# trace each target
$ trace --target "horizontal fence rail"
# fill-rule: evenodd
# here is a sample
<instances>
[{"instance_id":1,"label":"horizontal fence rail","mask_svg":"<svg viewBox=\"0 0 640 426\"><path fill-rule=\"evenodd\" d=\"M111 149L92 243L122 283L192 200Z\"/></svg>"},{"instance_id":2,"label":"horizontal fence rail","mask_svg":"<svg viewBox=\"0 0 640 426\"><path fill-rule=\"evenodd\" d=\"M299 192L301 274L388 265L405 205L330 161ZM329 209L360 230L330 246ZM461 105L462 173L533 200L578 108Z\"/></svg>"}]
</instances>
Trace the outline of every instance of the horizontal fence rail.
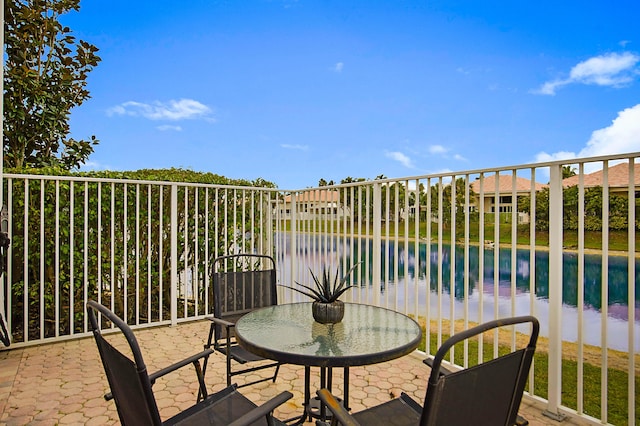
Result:
<instances>
[{"instance_id":1,"label":"horizontal fence rail","mask_svg":"<svg viewBox=\"0 0 640 426\"><path fill-rule=\"evenodd\" d=\"M300 190L289 190L166 182L4 174L3 194L8 210L11 243L5 280L6 317L14 348L88 335L84 306L90 298L107 305L133 326L144 327L200 319L211 313L212 295L210 278L215 257L248 251L273 256L277 261L280 303L304 301L306 297L287 287L314 286L311 275L328 268L332 277L352 271L347 281L354 286L341 297L346 301L380 305L412 316L426 328L424 352L432 354L450 334L491 319L529 314L539 317L542 337L526 390L529 397L545 403L548 417L577 416L595 424L640 424L638 404L638 358L640 351L640 320L637 228L640 184L640 153L393 179L366 180ZM515 329L451 350L449 362L462 368L498 355L501 346L514 346L525 330Z\"/></svg>"}]
</instances>

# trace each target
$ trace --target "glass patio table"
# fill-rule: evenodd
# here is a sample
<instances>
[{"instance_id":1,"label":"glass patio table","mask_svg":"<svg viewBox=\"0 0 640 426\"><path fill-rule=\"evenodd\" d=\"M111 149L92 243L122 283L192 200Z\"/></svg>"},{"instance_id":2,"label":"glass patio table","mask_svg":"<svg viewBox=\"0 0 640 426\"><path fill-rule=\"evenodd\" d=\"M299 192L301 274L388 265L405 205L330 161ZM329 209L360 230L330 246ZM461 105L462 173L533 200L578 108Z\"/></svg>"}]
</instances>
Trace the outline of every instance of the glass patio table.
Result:
<instances>
[{"instance_id":1,"label":"glass patio table","mask_svg":"<svg viewBox=\"0 0 640 426\"><path fill-rule=\"evenodd\" d=\"M414 320L403 314L384 308L363 304L345 303L345 314L343 320L336 324L322 324L315 321L312 315L312 302L276 305L256 310L245 315L236 322L235 331L238 343L246 349L260 356L285 363L305 366L305 411L300 419L300 424L308 417L325 417L324 407L312 408L310 402L310 367L320 367L320 386L331 389L331 368L336 367L344 368L343 404L348 410L349 376L349 367L367 365L388 361L409 354L417 348L422 338L421 328Z\"/></svg>"}]
</instances>

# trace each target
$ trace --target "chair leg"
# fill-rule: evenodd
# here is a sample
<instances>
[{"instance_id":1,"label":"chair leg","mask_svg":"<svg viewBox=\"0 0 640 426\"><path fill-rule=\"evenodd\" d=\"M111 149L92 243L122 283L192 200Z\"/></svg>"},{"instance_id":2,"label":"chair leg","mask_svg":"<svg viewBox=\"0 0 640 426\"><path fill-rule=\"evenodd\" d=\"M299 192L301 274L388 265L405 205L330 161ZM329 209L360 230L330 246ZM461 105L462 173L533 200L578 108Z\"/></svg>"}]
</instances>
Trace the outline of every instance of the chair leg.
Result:
<instances>
[{"instance_id":1,"label":"chair leg","mask_svg":"<svg viewBox=\"0 0 640 426\"><path fill-rule=\"evenodd\" d=\"M198 374L198 368L200 367L199 361L196 367L196 375L197 373L199 381L201 377L200 389L198 393L196 402L200 402L202 400L206 399L207 396L206 387L204 383L204 379L206 372L208 362L209 354L204 359L200 374ZM206 347L205 345L205 349L209 349Z\"/></svg>"},{"instance_id":2,"label":"chair leg","mask_svg":"<svg viewBox=\"0 0 640 426\"><path fill-rule=\"evenodd\" d=\"M204 374L199 361L195 360L193 363L199 383L199 387L200 387L197 398L198 403L201 399L205 400L208 396L204 379Z\"/></svg>"},{"instance_id":3,"label":"chair leg","mask_svg":"<svg viewBox=\"0 0 640 426\"><path fill-rule=\"evenodd\" d=\"M212 321L210 328L207 342L204 346L204 350L212 348L212 341L214 334L214 327L215 325ZM207 367L208 363L209 355L208 355L203 359L202 372L202 377L203 381L206 374ZM201 393L203 392L199 390L196 403L202 399L203 400L207 397Z\"/></svg>"},{"instance_id":4,"label":"chair leg","mask_svg":"<svg viewBox=\"0 0 640 426\"><path fill-rule=\"evenodd\" d=\"M230 329L228 326L226 329L226 360L227 366L226 364L227 370L227 386L231 386L231 377L232 373L231 362L232 362L231 355L231 338Z\"/></svg>"},{"instance_id":5,"label":"chair leg","mask_svg":"<svg viewBox=\"0 0 640 426\"><path fill-rule=\"evenodd\" d=\"M231 362L232 362L229 350L227 350L226 358L227 376L227 386L231 386Z\"/></svg>"}]
</instances>

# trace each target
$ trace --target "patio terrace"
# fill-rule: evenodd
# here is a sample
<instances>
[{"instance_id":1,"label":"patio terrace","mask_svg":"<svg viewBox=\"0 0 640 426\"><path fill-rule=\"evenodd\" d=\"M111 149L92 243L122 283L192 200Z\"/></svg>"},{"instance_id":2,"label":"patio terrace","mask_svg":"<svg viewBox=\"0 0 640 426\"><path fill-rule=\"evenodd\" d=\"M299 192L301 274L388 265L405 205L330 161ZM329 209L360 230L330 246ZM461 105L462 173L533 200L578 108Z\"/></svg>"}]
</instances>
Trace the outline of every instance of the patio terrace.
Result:
<instances>
[{"instance_id":1,"label":"patio terrace","mask_svg":"<svg viewBox=\"0 0 640 426\"><path fill-rule=\"evenodd\" d=\"M93 337L0 352L0 425L104 425L119 424L114 401L104 401L103 396L109 388ZM423 401L429 372L429 368L422 363L424 353L417 352L390 362L363 367L351 367L350 372L350 398L352 410L356 412L388 400L404 391L419 401ZM200 351L207 337L209 321L195 321L172 326L139 329L135 331L148 368L151 372ZM304 370L302 366L286 365L281 368L276 383L265 382L242 388L242 393L255 402L260 403L286 389L294 394L293 398L279 408L275 415L281 419L291 418L302 412L304 381ZM197 383L193 369L190 365L168 375L153 386L162 418L167 418L193 404L197 393ZM217 352L210 360L205 380L211 392L224 388L224 358ZM539 426L558 423L542 415L543 406L528 399L522 402L520 413L534 426ZM334 392L339 396L342 390L341 369L335 369ZM569 418L560 424L568 426L589 423ZM312 392L318 384L317 370L312 369ZM250 376L239 376L237 383L250 379Z\"/></svg>"},{"instance_id":2,"label":"patio terrace","mask_svg":"<svg viewBox=\"0 0 640 426\"><path fill-rule=\"evenodd\" d=\"M592 424L640 424L640 303L638 219L640 211L640 152L631 154L352 183L327 187L294 190L205 184L77 177L4 174L2 192L8 211L8 226L11 243L0 302L12 339L10 348L0 347L1 381L3 418L38 415L40 420L73 413L80 422L96 416L105 421L116 418L113 407L106 411L100 398L105 386L96 374L82 374L78 381L66 382L71 371L98 368L85 314L85 301L93 299L109 307L143 333L157 333L178 333L186 354L202 347L203 332L188 328L212 313L211 264L217 256L244 251L270 255L276 260L279 303L299 302L304 297L285 287L310 283L309 270L319 271L324 265L346 272L350 265L361 262L352 276L357 285L342 296L344 301L376 305L414 316L429 325L427 351L431 351L455 328L506 316L532 314L540 320L547 358L533 364L526 395L557 416L567 415ZM385 373L374 368L369 373L388 388L361 387L364 406L382 398L394 383L376 376ZM179 357L165 357L149 342L150 365L159 365ZM299 388L299 370L290 370L277 384ZM190 403L191 397L170 398L166 393L161 404ZM562 177L567 165L577 173L569 182ZM425 394L418 379L415 396L421 400ZM419 360L405 372L424 369ZM208 381L213 386L218 375L210 371ZM94 410L86 419L82 413L89 405ZM40 413L34 407L51 407Z\"/></svg>"}]
</instances>

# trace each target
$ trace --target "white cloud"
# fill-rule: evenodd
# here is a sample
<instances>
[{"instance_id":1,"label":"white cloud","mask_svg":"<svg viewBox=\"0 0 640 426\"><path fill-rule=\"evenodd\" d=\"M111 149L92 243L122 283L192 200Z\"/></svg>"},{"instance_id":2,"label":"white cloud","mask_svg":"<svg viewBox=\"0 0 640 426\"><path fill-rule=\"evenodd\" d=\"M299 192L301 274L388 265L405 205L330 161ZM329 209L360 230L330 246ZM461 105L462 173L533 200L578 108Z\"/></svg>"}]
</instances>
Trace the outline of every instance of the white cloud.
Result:
<instances>
[{"instance_id":1,"label":"white cloud","mask_svg":"<svg viewBox=\"0 0 640 426\"><path fill-rule=\"evenodd\" d=\"M441 145L430 145L428 148L428 153L432 155L438 155L446 159L453 159L457 161L469 161L461 155L456 153L449 155L450 149L445 147Z\"/></svg>"},{"instance_id":2,"label":"white cloud","mask_svg":"<svg viewBox=\"0 0 640 426\"><path fill-rule=\"evenodd\" d=\"M211 108L197 101L190 99L182 99L178 100L171 100L167 102L161 102L157 101L151 104L149 104L133 101L129 101L113 107L106 111L109 116L116 115L125 115L137 117L140 116L152 120L164 120L175 121L187 119L204 119L210 121L215 121L212 115L213 112Z\"/></svg>"},{"instance_id":3,"label":"white cloud","mask_svg":"<svg viewBox=\"0 0 640 426\"><path fill-rule=\"evenodd\" d=\"M449 150L447 149L441 145L432 145L430 146L429 146L428 150L430 154L444 154Z\"/></svg>"},{"instance_id":4,"label":"white cloud","mask_svg":"<svg viewBox=\"0 0 640 426\"><path fill-rule=\"evenodd\" d=\"M442 174L446 174L454 172L452 169L447 168L443 168L430 172L430 173L438 175Z\"/></svg>"},{"instance_id":5,"label":"white cloud","mask_svg":"<svg viewBox=\"0 0 640 426\"><path fill-rule=\"evenodd\" d=\"M279 145L283 148L287 149L300 150L305 151L309 149L308 145L298 145L284 144Z\"/></svg>"},{"instance_id":6,"label":"white cloud","mask_svg":"<svg viewBox=\"0 0 640 426\"><path fill-rule=\"evenodd\" d=\"M542 152L536 154L535 159L536 162L549 162L559 160L563 160L576 158L576 154L574 152L560 151L559 152L548 154L550 153Z\"/></svg>"},{"instance_id":7,"label":"white cloud","mask_svg":"<svg viewBox=\"0 0 640 426\"><path fill-rule=\"evenodd\" d=\"M628 52L621 54L613 54L591 58L586 61L580 63L571 70L570 76L571 80L581 82L588 84L607 85L616 85L629 82L631 77L622 73L631 69L640 61L640 57Z\"/></svg>"},{"instance_id":8,"label":"white cloud","mask_svg":"<svg viewBox=\"0 0 640 426\"><path fill-rule=\"evenodd\" d=\"M114 170L113 168L107 165L104 165L98 162L94 161L86 161L86 162L82 164L79 168L80 171L89 171L108 170Z\"/></svg>"},{"instance_id":9,"label":"white cloud","mask_svg":"<svg viewBox=\"0 0 640 426\"><path fill-rule=\"evenodd\" d=\"M532 89L531 93L543 95L555 95L555 91L557 87L565 84L567 84L559 81L554 81L556 82L547 82L542 85L539 89L533 90Z\"/></svg>"},{"instance_id":10,"label":"white cloud","mask_svg":"<svg viewBox=\"0 0 640 426\"><path fill-rule=\"evenodd\" d=\"M427 173L437 175L442 175L450 173L454 172L452 171L454 170L447 168L441 168L443 169L431 170ZM442 181L443 185L447 185L450 184L452 179L451 176L443 176ZM438 180L439 179L432 179L431 181L431 185L437 184Z\"/></svg>"},{"instance_id":11,"label":"white cloud","mask_svg":"<svg viewBox=\"0 0 640 426\"><path fill-rule=\"evenodd\" d=\"M593 57L579 63L572 68L567 78L553 80L545 83L538 89L532 91L532 93L547 95L555 95L557 89L568 84L580 84L606 86L618 88L623 86L633 81L640 72L637 66L640 61L640 56L630 52L619 53L612 53Z\"/></svg>"},{"instance_id":12,"label":"white cloud","mask_svg":"<svg viewBox=\"0 0 640 426\"><path fill-rule=\"evenodd\" d=\"M593 132L587 146L580 151L579 156L595 156L640 151L640 104L631 107L619 112L618 117L614 119L610 126Z\"/></svg>"},{"instance_id":13,"label":"white cloud","mask_svg":"<svg viewBox=\"0 0 640 426\"><path fill-rule=\"evenodd\" d=\"M342 62L337 62L333 68L333 72L334 71L338 73L342 72L342 71L344 67L344 63Z\"/></svg>"},{"instance_id":14,"label":"white cloud","mask_svg":"<svg viewBox=\"0 0 640 426\"><path fill-rule=\"evenodd\" d=\"M157 127L157 129L161 131L182 131L182 127L181 126L167 125L162 125Z\"/></svg>"},{"instance_id":15,"label":"white cloud","mask_svg":"<svg viewBox=\"0 0 640 426\"><path fill-rule=\"evenodd\" d=\"M558 160L629 153L633 152L640 151L640 104L639 104L619 112L617 117L613 120L611 125L607 127L593 131L591 137L584 147L577 153L566 151L561 151L549 154L545 152L538 153L536 156L536 162L544 162Z\"/></svg>"},{"instance_id":16,"label":"white cloud","mask_svg":"<svg viewBox=\"0 0 640 426\"><path fill-rule=\"evenodd\" d=\"M413 168L415 167L411 159L403 153L395 151L396 152L386 152L385 155L386 157L396 161L400 163L404 166L408 168Z\"/></svg>"}]
</instances>

